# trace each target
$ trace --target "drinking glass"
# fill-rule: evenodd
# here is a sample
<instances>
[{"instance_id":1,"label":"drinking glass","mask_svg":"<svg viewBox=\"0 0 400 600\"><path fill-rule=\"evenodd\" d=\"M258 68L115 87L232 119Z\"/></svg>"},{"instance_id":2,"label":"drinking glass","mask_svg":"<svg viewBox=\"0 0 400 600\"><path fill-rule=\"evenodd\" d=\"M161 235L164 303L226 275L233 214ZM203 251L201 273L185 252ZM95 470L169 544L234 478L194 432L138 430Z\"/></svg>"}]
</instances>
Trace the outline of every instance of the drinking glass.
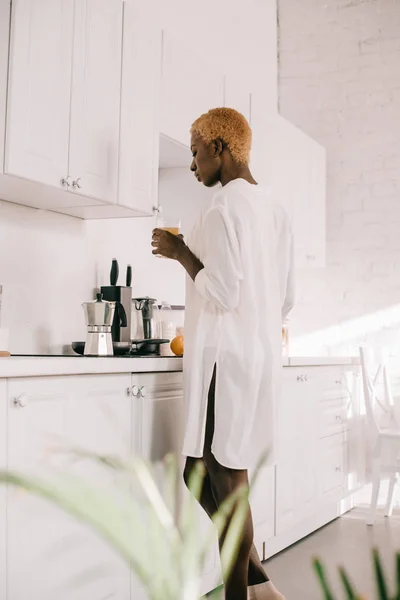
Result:
<instances>
[{"instance_id":1,"label":"drinking glass","mask_svg":"<svg viewBox=\"0 0 400 600\"><path fill-rule=\"evenodd\" d=\"M174 235L179 235L180 231L181 223L179 218L172 216L168 216L162 215L164 216L157 217L157 222L156 227L163 230L167 231ZM161 258L167 258L160 255L156 255L156 257Z\"/></svg>"}]
</instances>

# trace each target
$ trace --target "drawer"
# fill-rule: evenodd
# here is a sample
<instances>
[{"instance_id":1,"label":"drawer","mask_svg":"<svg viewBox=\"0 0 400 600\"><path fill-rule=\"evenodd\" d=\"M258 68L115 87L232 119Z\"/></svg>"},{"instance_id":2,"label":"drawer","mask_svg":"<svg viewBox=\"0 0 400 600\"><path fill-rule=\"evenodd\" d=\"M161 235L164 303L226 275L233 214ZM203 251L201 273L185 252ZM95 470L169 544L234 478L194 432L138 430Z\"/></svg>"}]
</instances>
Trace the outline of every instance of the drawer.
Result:
<instances>
[{"instance_id":1,"label":"drawer","mask_svg":"<svg viewBox=\"0 0 400 600\"><path fill-rule=\"evenodd\" d=\"M348 411L351 402L349 398L337 398L339 399L327 400L318 404L318 438L320 439L324 438L347 431L349 428Z\"/></svg>"},{"instance_id":2,"label":"drawer","mask_svg":"<svg viewBox=\"0 0 400 600\"><path fill-rule=\"evenodd\" d=\"M321 497L327 500L338 500L344 497L345 493L347 461L347 443L343 435L339 435L319 441L319 485L320 487L319 492Z\"/></svg>"},{"instance_id":3,"label":"drawer","mask_svg":"<svg viewBox=\"0 0 400 600\"><path fill-rule=\"evenodd\" d=\"M320 393L318 399L321 402L329 401L333 399L342 398L349 398L352 396L354 388L354 374L352 370L343 368L336 367L321 373L320 380Z\"/></svg>"},{"instance_id":4,"label":"drawer","mask_svg":"<svg viewBox=\"0 0 400 600\"><path fill-rule=\"evenodd\" d=\"M348 368L339 366L328 366L324 367L308 367L302 368L298 367L289 369L285 372L284 382L288 382L296 383L299 391L303 388L312 386L316 393L318 401L325 401L337 398L347 398L352 396L354 389L355 374L352 368Z\"/></svg>"}]
</instances>

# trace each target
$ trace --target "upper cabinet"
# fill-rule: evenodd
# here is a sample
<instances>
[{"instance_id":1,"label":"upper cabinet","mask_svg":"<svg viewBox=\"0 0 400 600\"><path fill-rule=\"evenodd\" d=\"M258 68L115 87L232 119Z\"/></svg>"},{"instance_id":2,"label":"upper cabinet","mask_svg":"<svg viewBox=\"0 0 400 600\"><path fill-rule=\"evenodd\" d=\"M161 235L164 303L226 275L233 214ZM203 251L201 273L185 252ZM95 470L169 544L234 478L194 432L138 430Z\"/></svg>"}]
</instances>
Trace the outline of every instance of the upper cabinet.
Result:
<instances>
[{"instance_id":1,"label":"upper cabinet","mask_svg":"<svg viewBox=\"0 0 400 600\"><path fill-rule=\"evenodd\" d=\"M160 31L136 13L131 5L121 0L12 0L9 50L2 44L0 60L0 109L4 110L5 121L3 175L0 180L0 195L4 199L86 218L151 214L155 203L158 148L155 135L158 102L155 82L159 80L161 54ZM1 33L8 35L8 28L3 20ZM8 53L8 73L3 67L6 63L4 52Z\"/></svg>"},{"instance_id":2,"label":"upper cabinet","mask_svg":"<svg viewBox=\"0 0 400 600\"><path fill-rule=\"evenodd\" d=\"M216 69L201 56L196 54L191 47L164 31L162 45L162 99L160 129L160 133L187 146L190 146L190 128L194 120L212 108L224 106L224 78L223 73Z\"/></svg>"},{"instance_id":3,"label":"upper cabinet","mask_svg":"<svg viewBox=\"0 0 400 600\"><path fill-rule=\"evenodd\" d=\"M157 203L158 185L159 141L159 110L161 59L161 31L153 25L153 16L145 11L145 3L135 3L125 4L124 20L121 112L119 178L119 204L150 215Z\"/></svg>"},{"instance_id":4,"label":"upper cabinet","mask_svg":"<svg viewBox=\"0 0 400 600\"><path fill-rule=\"evenodd\" d=\"M68 176L69 139L70 119L70 102L72 78L71 59L73 50L74 28L74 3L70 0L17 0L13 2L12 9L6 132L5 173L21 177L56 187L61 187Z\"/></svg>"},{"instance_id":5,"label":"upper cabinet","mask_svg":"<svg viewBox=\"0 0 400 600\"><path fill-rule=\"evenodd\" d=\"M326 154L325 149L304 133L279 115L264 116L252 113L251 122L253 133L253 141L251 161L252 172L259 183L270 186L273 199L284 206L292 222L295 246L295 260L297 268L320 267L325 266L325 251L326 237L325 233L326 171Z\"/></svg>"},{"instance_id":6,"label":"upper cabinet","mask_svg":"<svg viewBox=\"0 0 400 600\"><path fill-rule=\"evenodd\" d=\"M123 0L80 0L75 7L75 19L71 97L69 164L68 171L75 183L74 189L87 196L111 203L117 203L120 115L123 17Z\"/></svg>"}]
</instances>

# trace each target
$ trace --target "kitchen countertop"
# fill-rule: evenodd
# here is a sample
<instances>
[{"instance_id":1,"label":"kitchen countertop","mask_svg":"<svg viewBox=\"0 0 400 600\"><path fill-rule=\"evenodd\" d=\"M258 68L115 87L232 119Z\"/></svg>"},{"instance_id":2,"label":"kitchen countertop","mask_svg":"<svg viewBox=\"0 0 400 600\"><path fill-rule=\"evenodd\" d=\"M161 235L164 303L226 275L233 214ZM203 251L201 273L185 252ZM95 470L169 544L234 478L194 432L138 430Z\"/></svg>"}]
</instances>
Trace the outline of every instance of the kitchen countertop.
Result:
<instances>
[{"instance_id":1,"label":"kitchen countertop","mask_svg":"<svg viewBox=\"0 0 400 600\"><path fill-rule=\"evenodd\" d=\"M182 357L136 357L132 358L116 357L109 358L62 356L53 357L49 356L12 356L8 358L0 358L0 378L71 375L90 374L100 374L164 372L182 371L183 365ZM345 366L358 365L360 360L355 357L283 357L282 361L283 367L308 367L341 365Z\"/></svg>"}]
</instances>

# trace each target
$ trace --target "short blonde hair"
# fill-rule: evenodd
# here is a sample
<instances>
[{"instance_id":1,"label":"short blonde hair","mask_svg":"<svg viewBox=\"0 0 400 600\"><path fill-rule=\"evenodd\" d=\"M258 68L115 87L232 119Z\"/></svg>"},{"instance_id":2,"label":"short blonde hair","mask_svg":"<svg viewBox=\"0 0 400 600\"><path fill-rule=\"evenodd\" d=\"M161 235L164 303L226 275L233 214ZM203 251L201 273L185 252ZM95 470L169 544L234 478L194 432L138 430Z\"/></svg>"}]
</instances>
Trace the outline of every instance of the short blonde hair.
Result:
<instances>
[{"instance_id":1,"label":"short blonde hair","mask_svg":"<svg viewBox=\"0 0 400 600\"><path fill-rule=\"evenodd\" d=\"M217 139L222 139L227 145L233 158L237 163L244 164L248 164L250 155L252 136L250 125L244 116L233 108L215 108L200 116L193 124L191 128L191 134L197 135L207 144Z\"/></svg>"}]
</instances>

